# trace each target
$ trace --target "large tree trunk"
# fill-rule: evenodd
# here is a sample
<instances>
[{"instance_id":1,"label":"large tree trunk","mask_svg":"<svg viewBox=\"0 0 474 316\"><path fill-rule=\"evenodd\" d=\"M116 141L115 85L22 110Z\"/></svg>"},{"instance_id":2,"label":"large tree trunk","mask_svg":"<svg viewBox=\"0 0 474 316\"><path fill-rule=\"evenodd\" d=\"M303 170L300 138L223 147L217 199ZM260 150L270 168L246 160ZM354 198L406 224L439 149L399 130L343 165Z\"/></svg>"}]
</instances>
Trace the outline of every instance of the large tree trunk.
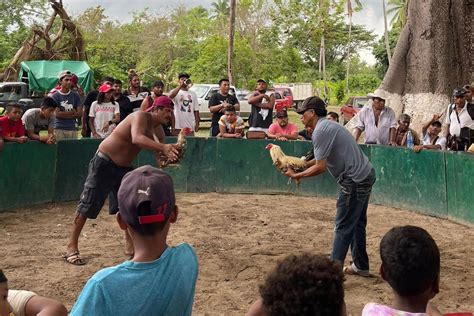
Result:
<instances>
[{"instance_id":1,"label":"large tree trunk","mask_svg":"<svg viewBox=\"0 0 474 316\"><path fill-rule=\"evenodd\" d=\"M419 132L423 123L431 119L432 115L443 113L451 99L453 89L473 81L474 57L474 43L472 22L474 21L474 0L418 0L409 1L407 23L404 28L397 43L390 65L381 85L381 89L388 93L389 97L386 103L395 110L396 114L406 113L412 116L413 128Z\"/></svg>"}]
</instances>

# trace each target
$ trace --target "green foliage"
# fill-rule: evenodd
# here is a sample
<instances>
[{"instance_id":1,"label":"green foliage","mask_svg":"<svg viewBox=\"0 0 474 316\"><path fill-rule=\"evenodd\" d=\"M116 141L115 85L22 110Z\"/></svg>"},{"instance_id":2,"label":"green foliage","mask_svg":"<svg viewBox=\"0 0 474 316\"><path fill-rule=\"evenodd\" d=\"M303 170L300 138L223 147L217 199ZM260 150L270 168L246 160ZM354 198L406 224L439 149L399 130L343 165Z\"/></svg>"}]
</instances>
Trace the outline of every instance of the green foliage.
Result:
<instances>
[{"instance_id":1,"label":"green foliage","mask_svg":"<svg viewBox=\"0 0 474 316\"><path fill-rule=\"evenodd\" d=\"M376 71L379 78L382 80L387 70L389 65L388 61L388 57L385 45L384 37L381 37L377 43L374 46L372 51L377 61L376 66ZM392 54L393 53L400 34L401 30L400 28L392 28L389 32L389 43Z\"/></svg>"}]
</instances>

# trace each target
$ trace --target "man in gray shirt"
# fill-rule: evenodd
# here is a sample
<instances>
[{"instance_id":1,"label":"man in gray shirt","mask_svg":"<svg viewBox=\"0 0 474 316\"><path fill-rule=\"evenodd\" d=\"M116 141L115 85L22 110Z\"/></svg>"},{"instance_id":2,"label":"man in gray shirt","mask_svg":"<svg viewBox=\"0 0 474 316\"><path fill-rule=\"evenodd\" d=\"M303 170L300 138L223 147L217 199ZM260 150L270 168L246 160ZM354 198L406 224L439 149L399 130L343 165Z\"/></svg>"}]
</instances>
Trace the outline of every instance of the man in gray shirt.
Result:
<instances>
[{"instance_id":1,"label":"man in gray shirt","mask_svg":"<svg viewBox=\"0 0 474 316\"><path fill-rule=\"evenodd\" d=\"M327 114L326 105L319 97L314 96L306 99L301 107L297 112L302 115L301 119L305 126L313 129L312 140L315 158L309 162L309 168L296 174L291 168L287 171L286 175L296 180L306 177L316 176L328 170L340 186L340 191L336 206L335 233L331 258L343 264L350 245L353 259L353 264L344 267L344 273L369 276L369 262L366 250L366 232L368 203L372 187L375 182L375 172L371 164L352 136L344 127L337 123L326 119Z\"/></svg>"},{"instance_id":2,"label":"man in gray shirt","mask_svg":"<svg viewBox=\"0 0 474 316\"><path fill-rule=\"evenodd\" d=\"M26 134L30 139L40 141L49 144L54 144L56 141L54 135L54 117L55 111L59 104L51 97L45 97L40 108L36 108L28 109L24 114L22 118ZM48 130L48 135L40 136L40 130Z\"/></svg>"}]
</instances>

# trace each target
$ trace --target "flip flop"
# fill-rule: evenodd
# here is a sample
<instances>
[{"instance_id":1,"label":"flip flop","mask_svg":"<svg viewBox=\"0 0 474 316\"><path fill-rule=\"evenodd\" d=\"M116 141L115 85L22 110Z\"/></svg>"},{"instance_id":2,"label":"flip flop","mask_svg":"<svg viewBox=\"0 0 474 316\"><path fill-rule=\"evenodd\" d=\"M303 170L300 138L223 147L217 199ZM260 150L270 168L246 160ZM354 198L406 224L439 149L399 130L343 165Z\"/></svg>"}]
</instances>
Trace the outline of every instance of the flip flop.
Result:
<instances>
[{"instance_id":1,"label":"flip flop","mask_svg":"<svg viewBox=\"0 0 474 316\"><path fill-rule=\"evenodd\" d=\"M77 250L73 252L68 254L63 255L63 257L62 257L67 263L78 266L83 265L85 265L86 261L85 263L84 259L79 256L79 251Z\"/></svg>"},{"instance_id":2,"label":"flip flop","mask_svg":"<svg viewBox=\"0 0 474 316\"><path fill-rule=\"evenodd\" d=\"M355 275L365 277L369 277L371 276L369 271L358 270L358 271L354 269L352 261L351 264L346 266L343 268L343 272L348 275Z\"/></svg>"}]
</instances>

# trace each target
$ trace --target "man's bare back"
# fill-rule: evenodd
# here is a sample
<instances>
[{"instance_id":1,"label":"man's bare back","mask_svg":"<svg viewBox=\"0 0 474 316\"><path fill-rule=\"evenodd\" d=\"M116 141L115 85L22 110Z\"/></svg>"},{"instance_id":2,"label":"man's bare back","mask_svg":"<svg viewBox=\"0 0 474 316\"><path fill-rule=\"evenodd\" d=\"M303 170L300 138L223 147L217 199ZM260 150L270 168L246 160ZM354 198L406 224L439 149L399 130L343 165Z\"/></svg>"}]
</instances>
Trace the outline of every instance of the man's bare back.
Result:
<instances>
[{"instance_id":1,"label":"man's bare back","mask_svg":"<svg viewBox=\"0 0 474 316\"><path fill-rule=\"evenodd\" d=\"M164 145L164 132L162 126L158 120L153 118L153 114L145 112L139 111L131 114L123 121L120 123L110 136L105 139L99 146L99 151L107 155L117 166L131 166L134 159L135 159L142 148L158 151L163 151L168 145ZM147 140L143 139L146 136ZM155 139L159 141L158 143Z\"/></svg>"}]
</instances>

